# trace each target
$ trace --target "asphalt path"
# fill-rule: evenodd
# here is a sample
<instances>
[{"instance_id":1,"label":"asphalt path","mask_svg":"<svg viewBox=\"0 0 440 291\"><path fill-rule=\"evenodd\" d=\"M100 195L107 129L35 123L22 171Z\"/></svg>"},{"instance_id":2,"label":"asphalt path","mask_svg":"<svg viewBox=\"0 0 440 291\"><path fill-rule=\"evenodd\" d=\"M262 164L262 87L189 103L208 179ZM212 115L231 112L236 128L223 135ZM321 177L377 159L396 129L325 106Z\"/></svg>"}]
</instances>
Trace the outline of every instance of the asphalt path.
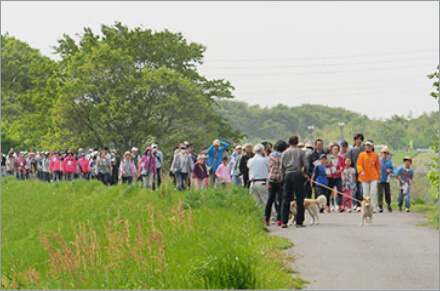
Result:
<instances>
[{"instance_id":1,"label":"asphalt path","mask_svg":"<svg viewBox=\"0 0 440 291\"><path fill-rule=\"evenodd\" d=\"M296 228L294 224L285 229L274 226L270 226L270 233L291 240L295 245L287 251L296 259L292 266L299 272L298 276L309 281L305 289L357 289L413 289L439 289L439 231L430 227L417 225L426 221L420 214L413 212L408 213L399 211L379 213L374 214L372 225L360 227L360 213L319 213L319 225L309 225L310 219L306 210L306 228Z\"/></svg>"}]
</instances>

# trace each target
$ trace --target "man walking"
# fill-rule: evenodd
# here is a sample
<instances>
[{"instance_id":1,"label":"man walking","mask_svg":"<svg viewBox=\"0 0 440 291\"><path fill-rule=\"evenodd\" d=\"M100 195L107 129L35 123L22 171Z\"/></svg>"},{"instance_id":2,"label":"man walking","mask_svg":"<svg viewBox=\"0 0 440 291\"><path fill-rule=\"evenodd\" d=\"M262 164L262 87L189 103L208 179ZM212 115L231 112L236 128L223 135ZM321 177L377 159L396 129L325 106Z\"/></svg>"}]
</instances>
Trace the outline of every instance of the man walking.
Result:
<instances>
[{"instance_id":1,"label":"man walking","mask_svg":"<svg viewBox=\"0 0 440 291\"><path fill-rule=\"evenodd\" d=\"M249 180L249 168L247 167L247 163L254 155L252 151L252 144L248 143L244 145L244 148L245 152L242 156L239 162L238 168L239 172L239 176L243 177L242 178L243 184L244 187L249 188L250 185Z\"/></svg>"},{"instance_id":2,"label":"man walking","mask_svg":"<svg viewBox=\"0 0 440 291\"><path fill-rule=\"evenodd\" d=\"M288 216L291 202L295 196L296 200L297 210L295 220L298 227L304 227L303 220L304 222L304 186L303 184L305 175L309 174L309 164L306 158L304 151L297 147L298 143L298 136L291 136L289 139L289 148L282 153L281 160L281 174L284 186L281 216L282 214L282 228L287 228Z\"/></svg>"},{"instance_id":3,"label":"man walking","mask_svg":"<svg viewBox=\"0 0 440 291\"><path fill-rule=\"evenodd\" d=\"M360 180L359 179L359 174L357 170L357 162L359 154L365 150L365 146L363 145L362 145L364 138L363 133L359 133L354 136L354 144L353 148L348 151L347 156L351 159L352 163L351 167L355 168L356 172L356 191L355 195L354 195L357 200L362 201L363 197L363 191ZM355 200L353 200L353 206L356 207L356 211L360 212L360 203Z\"/></svg>"},{"instance_id":4,"label":"man walking","mask_svg":"<svg viewBox=\"0 0 440 291\"><path fill-rule=\"evenodd\" d=\"M267 181L269 174L269 159L267 156L263 156L264 150L264 146L261 144L257 144L254 149L256 155L248 161L247 165L249 169L250 179L250 192L261 209L267 202L268 196Z\"/></svg>"},{"instance_id":5,"label":"man walking","mask_svg":"<svg viewBox=\"0 0 440 291\"><path fill-rule=\"evenodd\" d=\"M309 168L310 172L308 173L309 177L311 177L313 173L312 173L314 168L320 163L320 157L323 153L323 151L324 143L322 139L316 139L315 144L315 148L311 154L308 157ZM310 197L306 197L311 199L311 192L312 188L313 188L317 189L314 187L309 185L310 191L309 189ZM318 195L315 190L315 199L316 199Z\"/></svg>"}]
</instances>

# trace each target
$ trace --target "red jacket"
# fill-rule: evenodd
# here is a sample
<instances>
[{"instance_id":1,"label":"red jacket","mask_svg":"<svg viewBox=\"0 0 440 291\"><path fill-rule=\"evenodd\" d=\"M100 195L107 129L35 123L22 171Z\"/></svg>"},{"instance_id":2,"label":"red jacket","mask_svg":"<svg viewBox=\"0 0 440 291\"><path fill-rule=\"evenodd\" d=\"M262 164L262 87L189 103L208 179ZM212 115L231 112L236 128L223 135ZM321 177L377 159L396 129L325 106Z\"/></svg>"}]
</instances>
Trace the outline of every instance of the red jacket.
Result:
<instances>
[{"instance_id":1,"label":"red jacket","mask_svg":"<svg viewBox=\"0 0 440 291\"><path fill-rule=\"evenodd\" d=\"M54 172L57 171L61 171L61 163L62 165L61 157L58 157L54 155L55 156L52 156L49 166L49 170Z\"/></svg>"},{"instance_id":2,"label":"red jacket","mask_svg":"<svg viewBox=\"0 0 440 291\"><path fill-rule=\"evenodd\" d=\"M79 159L78 162L80 164L81 168L81 172L84 173L90 172L90 170L89 163L90 163L88 159L84 157L83 157Z\"/></svg>"},{"instance_id":3,"label":"red jacket","mask_svg":"<svg viewBox=\"0 0 440 291\"><path fill-rule=\"evenodd\" d=\"M335 165L330 161L330 157L333 155L328 155L328 161L329 159L328 168L330 169L331 173L332 174L328 177L331 178L341 178L342 172L345 168L344 158L342 156L338 155L337 160L338 160L337 165ZM338 170L341 171L338 173L334 173Z\"/></svg>"},{"instance_id":4,"label":"red jacket","mask_svg":"<svg viewBox=\"0 0 440 291\"><path fill-rule=\"evenodd\" d=\"M27 164L26 159L24 157L20 158L20 157L15 160L14 168L15 167L15 172L22 172L22 173L26 172L26 168Z\"/></svg>"},{"instance_id":5,"label":"red jacket","mask_svg":"<svg viewBox=\"0 0 440 291\"><path fill-rule=\"evenodd\" d=\"M71 156L68 156L64 159L63 164L63 174L65 174L67 172L73 173L77 173L77 162L75 158Z\"/></svg>"}]
</instances>

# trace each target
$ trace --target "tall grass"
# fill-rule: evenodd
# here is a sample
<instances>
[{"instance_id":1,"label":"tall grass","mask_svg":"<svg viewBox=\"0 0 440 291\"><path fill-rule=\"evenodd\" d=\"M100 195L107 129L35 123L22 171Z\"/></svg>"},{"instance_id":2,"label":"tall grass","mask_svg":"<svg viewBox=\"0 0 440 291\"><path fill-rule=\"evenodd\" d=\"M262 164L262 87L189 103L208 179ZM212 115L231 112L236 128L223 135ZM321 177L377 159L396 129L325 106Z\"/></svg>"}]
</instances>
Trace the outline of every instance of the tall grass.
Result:
<instances>
[{"instance_id":1,"label":"tall grass","mask_svg":"<svg viewBox=\"0 0 440 291\"><path fill-rule=\"evenodd\" d=\"M262 215L247 191L239 188L178 192L167 186L155 192L145 190L139 183L131 186L123 185L107 188L100 183L79 181L50 184L17 181L13 178L3 178L1 186L2 194L1 258L2 276L2 287L9 289L281 289L302 288L305 281L292 275L292 271L287 268L288 260L287 255L279 250L292 245L286 240L268 235L262 226Z\"/></svg>"}]
</instances>

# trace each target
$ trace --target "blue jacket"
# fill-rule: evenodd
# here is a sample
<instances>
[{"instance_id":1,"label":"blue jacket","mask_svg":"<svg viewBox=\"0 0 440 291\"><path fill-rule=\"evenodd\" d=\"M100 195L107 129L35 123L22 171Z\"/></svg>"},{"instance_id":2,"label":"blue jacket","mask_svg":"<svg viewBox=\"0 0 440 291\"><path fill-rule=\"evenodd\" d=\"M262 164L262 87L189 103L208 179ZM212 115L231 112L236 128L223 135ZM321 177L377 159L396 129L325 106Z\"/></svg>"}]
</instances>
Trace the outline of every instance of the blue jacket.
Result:
<instances>
[{"instance_id":1,"label":"blue jacket","mask_svg":"<svg viewBox=\"0 0 440 291\"><path fill-rule=\"evenodd\" d=\"M380 160L380 168L381 172L380 177L380 182L387 182L387 178L388 172L387 174L387 169L390 170L390 174L392 175L394 171L393 165L391 160L388 159L384 161L381 157Z\"/></svg>"},{"instance_id":2,"label":"blue jacket","mask_svg":"<svg viewBox=\"0 0 440 291\"><path fill-rule=\"evenodd\" d=\"M223 152L229 147L228 143L221 141L223 142L220 142L221 145L216 153L214 145L212 145L206 150L206 154L208 154L208 161L207 166L211 168L210 172L215 172L220 164L223 156Z\"/></svg>"}]
</instances>

